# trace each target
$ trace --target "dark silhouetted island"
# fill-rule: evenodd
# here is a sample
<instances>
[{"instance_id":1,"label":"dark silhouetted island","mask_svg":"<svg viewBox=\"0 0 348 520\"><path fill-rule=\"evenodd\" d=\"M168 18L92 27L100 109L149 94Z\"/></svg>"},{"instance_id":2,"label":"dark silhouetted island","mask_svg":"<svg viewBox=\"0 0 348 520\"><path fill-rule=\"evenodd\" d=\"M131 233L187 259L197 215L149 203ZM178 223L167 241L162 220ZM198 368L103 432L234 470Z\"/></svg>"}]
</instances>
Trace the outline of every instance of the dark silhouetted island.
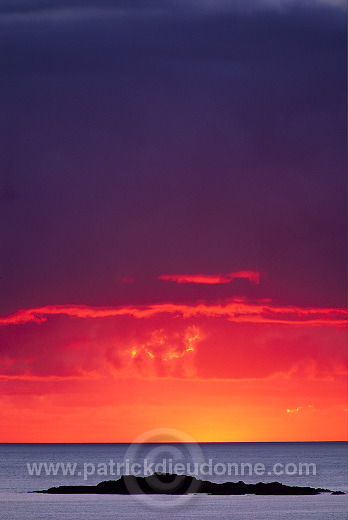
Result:
<instances>
[{"instance_id":1,"label":"dark silhouetted island","mask_svg":"<svg viewBox=\"0 0 348 520\"><path fill-rule=\"evenodd\" d=\"M308 487L290 486L278 482L247 484L242 481L234 482L215 483L208 481L198 479L192 476L159 473L155 473L146 477L142 477L130 475L123 476L118 480L105 481L93 486L85 485L69 485L56 487L52 487L46 490L32 491L36 493L65 494L158 494L179 495L197 493L201 493L213 495L243 495L247 494L262 495L316 495L322 493L345 494L343 491L332 491L328 489Z\"/></svg>"}]
</instances>

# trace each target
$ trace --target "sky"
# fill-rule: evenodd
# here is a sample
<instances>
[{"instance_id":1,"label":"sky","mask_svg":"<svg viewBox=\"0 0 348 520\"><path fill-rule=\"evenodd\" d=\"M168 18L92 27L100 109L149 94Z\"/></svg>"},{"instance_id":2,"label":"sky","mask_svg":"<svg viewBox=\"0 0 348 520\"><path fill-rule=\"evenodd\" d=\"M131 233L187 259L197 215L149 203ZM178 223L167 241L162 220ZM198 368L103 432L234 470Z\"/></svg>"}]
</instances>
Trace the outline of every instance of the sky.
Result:
<instances>
[{"instance_id":1,"label":"sky","mask_svg":"<svg viewBox=\"0 0 348 520\"><path fill-rule=\"evenodd\" d=\"M199 441L297 441L342 440L347 439L346 261L345 90L345 6L341 1L221 0L0 0L0 111L1 230L0 279L0 442L129 442L151 428L177 428Z\"/></svg>"}]
</instances>

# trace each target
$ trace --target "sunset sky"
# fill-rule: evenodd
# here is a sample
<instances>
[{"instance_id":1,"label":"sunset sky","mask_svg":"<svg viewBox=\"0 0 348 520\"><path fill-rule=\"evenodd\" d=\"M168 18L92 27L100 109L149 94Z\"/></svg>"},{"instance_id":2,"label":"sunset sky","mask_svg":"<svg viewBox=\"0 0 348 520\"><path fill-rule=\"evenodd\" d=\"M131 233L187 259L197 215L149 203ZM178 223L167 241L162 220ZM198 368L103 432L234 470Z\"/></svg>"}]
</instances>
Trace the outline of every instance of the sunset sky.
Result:
<instances>
[{"instance_id":1,"label":"sunset sky","mask_svg":"<svg viewBox=\"0 0 348 520\"><path fill-rule=\"evenodd\" d=\"M345 115L345 7L341 1L229 0L0 0L0 136L1 191L0 322L0 442L129 442L151 428L178 428L199 441L280 441L345 440L347 436L346 236Z\"/></svg>"}]
</instances>

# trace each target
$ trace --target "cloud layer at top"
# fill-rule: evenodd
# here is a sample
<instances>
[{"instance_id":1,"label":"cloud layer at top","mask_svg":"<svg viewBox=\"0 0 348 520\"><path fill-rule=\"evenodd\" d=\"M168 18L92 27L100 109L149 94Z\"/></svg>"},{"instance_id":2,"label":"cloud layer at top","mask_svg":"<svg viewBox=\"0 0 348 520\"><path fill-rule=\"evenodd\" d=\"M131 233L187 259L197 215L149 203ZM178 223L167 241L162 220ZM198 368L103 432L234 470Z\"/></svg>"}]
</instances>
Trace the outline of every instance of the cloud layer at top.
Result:
<instances>
[{"instance_id":1,"label":"cloud layer at top","mask_svg":"<svg viewBox=\"0 0 348 520\"><path fill-rule=\"evenodd\" d=\"M4 14L23 13L42 13L62 11L87 11L91 9L95 11L99 10L104 11L104 10L124 13L130 13L138 11L151 14L152 12L159 13L169 10L173 10L177 12L184 11L201 11L209 14L216 11L230 12L258 10L295 7L304 3L297 0L235 0L231 2L227 0L121 0L63 0L55 2L51 0L2 0L0 4L0 13ZM317 4L326 4L334 6L345 6L343 0L307 0L305 5L309 6Z\"/></svg>"},{"instance_id":2,"label":"cloud layer at top","mask_svg":"<svg viewBox=\"0 0 348 520\"><path fill-rule=\"evenodd\" d=\"M9 14L16 13L42 13L62 11L74 12L75 10L81 12L91 10L105 12L126 13L134 14L138 12L151 15L154 12L166 12L167 9L173 9L176 11L189 10L193 8L200 9L210 8L227 10L232 5L218 0L213 3L205 0L190 0L186 2L169 0L133 0L130 2L126 0L64 0L56 2L48 0L13 0L15 1L2 0L0 7L0 12ZM243 2L236 2L232 8L237 9L243 6ZM255 5L255 2L250 3Z\"/></svg>"}]
</instances>

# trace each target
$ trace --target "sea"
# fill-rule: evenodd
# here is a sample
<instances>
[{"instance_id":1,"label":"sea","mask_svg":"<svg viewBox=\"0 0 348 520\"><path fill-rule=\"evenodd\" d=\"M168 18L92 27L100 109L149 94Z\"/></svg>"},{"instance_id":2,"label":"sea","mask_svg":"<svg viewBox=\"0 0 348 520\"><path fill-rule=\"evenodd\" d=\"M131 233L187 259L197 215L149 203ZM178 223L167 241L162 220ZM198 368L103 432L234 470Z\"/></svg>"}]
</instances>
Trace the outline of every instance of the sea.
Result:
<instances>
[{"instance_id":1,"label":"sea","mask_svg":"<svg viewBox=\"0 0 348 520\"><path fill-rule=\"evenodd\" d=\"M147 475L154 471L170 472L174 469L212 482L241 481L249 483L277 481L292 486L306 486L348 492L348 442L298 442L294 443L205 443L195 444L185 443L157 444L153 443L131 444L0 444L0 520L103 520L111 519L148 520L178 519L261 520L348 520L348 494L334 495L327 493L317 495L269 496L244 495L238 496L215 496L196 493L188 495L140 495L50 494L32 493L36 491L63 485L94 485L101 481L118 479L120 474L133 473Z\"/></svg>"}]
</instances>

